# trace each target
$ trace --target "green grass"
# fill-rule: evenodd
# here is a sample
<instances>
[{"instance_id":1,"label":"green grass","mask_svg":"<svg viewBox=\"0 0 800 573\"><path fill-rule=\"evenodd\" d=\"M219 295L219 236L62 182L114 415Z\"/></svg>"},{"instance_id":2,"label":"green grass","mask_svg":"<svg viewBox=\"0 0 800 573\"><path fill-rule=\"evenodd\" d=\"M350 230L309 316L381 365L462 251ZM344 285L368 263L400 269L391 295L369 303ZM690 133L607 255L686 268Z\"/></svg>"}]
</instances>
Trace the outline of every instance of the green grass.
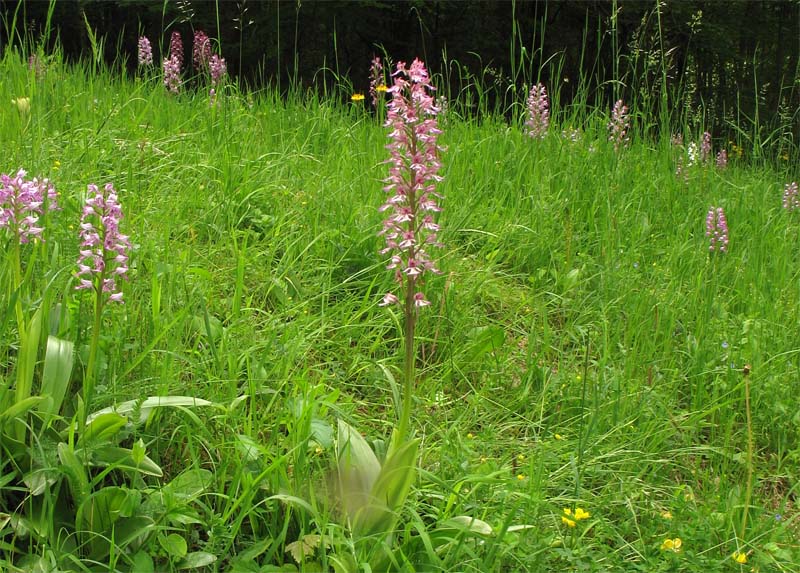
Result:
<instances>
[{"instance_id":1,"label":"green grass","mask_svg":"<svg viewBox=\"0 0 800 573\"><path fill-rule=\"evenodd\" d=\"M402 571L800 571L798 492L800 418L796 401L800 369L798 215L781 209L782 187L798 173L733 157L728 170L693 165L686 181L675 175L677 147L637 138L618 154L606 138L607 109L555 110L557 123L543 141L525 137L519 120L460 118L455 104L443 119L442 275L429 280L425 290L433 304L420 316L417 394L412 424L421 440L418 477L392 540L354 538L340 514L333 479L337 418L357 427L381 454L396 421L402 351L401 316L376 305L393 280L379 253L386 132L362 106L298 95L283 100L271 91L247 95L228 88L218 107L210 107L204 89L171 97L156 78L128 78L52 62L38 80L10 50L1 64L0 129L5 154L0 171L50 177L59 192L62 210L48 215L44 240L21 251L28 278L18 294L27 320L42 309L41 349L49 336L75 343L75 362L61 416L48 427L34 408L2 420L0 471L0 571L170 571L199 564L202 571L354 571L385 544ZM134 251L123 306L109 305L104 317L94 409L152 396L189 396L211 401L213 406L156 408L141 425L133 414L98 438L75 426L92 325L90 296L74 290L80 212L86 184L112 182L118 189ZM0 384L13 389L21 351L12 286L3 286L0 306ZM131 450L140 442L161 474L114 463L88 466L104 440ZM703 220L711 205L725 207L730 230L729 254L709 253ZM749 381L754 445L752 495L749 491L745 383ZM2 285L12 285L12 239L3 233ZM309 535L310 553L298 567L286 546ZM587 509L592 516L570 528L560 520L566 507ZM449 520L466 515L491 525L492 534ZM36 394L47 361L42 350L33 377ZM680 554L660 549L665 539L681 538ZM576 143L560 135L571 123L582 131ZM732 552L748 551L748 565L735 564ZM29 96L28 114L8 102ZM33 476L46 477L48 486L35 491ZM108 527L94 519L108 507Z\"/></svg>"}]
</instances>

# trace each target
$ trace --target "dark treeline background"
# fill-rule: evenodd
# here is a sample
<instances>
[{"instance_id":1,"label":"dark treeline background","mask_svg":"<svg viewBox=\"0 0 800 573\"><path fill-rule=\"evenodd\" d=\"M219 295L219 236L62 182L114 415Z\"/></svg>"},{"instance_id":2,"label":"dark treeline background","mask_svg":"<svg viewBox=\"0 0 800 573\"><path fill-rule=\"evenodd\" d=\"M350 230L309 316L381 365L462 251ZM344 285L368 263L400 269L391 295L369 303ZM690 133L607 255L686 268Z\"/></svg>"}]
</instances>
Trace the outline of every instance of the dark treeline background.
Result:
<instances>
[{"instance_id":1,"label":"dark treeline background","mask_svg":"<svg viewBox=\"0 0 800 573\"><path fill-rule=\"evenodd\" d=\"M606 106L622 96L641 117L658 117L659 109L689 112L673 116L688 117L719 134L734 125L745 126L760 140L779 138L792 147L797 141L800 100L800 0L648 1L538 1L366 0L362 1L144 0L57 0L54 6L50 38L43 38L50 3L42 0L0 0L4 21L2 43L23 37L54 46L57 38L67 59L92 56L86 21L105 43L105 60L112 62L122 53L130 70L135 66L137 35L148 35L158 58L168 49L169 33L180 30L187 51L191 50L192 30L202 29L217 41L231 73L252 89L270 84L285 90L292 86L315 86L329 91L349 79L355 91L367 91L369 60L376 54L398 61L421 57L434 72L443 74L450 97L461 96L460 102L481 101L491 109L505 112L513 102L522 102L529 83L541 80L562 106L574 102ZM660 98L665 85L668 99Z\"/></svg>"}]
</instances>

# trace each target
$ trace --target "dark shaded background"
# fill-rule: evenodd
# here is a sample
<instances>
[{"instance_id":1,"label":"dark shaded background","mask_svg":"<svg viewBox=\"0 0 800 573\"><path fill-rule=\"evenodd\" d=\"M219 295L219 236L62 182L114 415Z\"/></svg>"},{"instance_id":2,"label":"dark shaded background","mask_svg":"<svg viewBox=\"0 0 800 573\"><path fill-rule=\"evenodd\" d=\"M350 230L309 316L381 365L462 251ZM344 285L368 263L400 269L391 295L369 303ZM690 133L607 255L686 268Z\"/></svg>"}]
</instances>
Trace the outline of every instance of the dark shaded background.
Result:
<instances>
[{"instance_id":1,"label":"dark shaded background","mask_svg":"<svg viewBox=\"0 0 800 573\"><path fill-rule=\"evenodd\" d=\"M357 91L367 91L369 61L375 54L387 54L396 61L422 57L434 72L446 72L452 96L479 83L491 108L504 111L511 102L523 99L525 86L540 78L564 105L577 96L591 104L608 106L620 96L644 114L658 110L665 68L672 107L704 108L703 123L719 131L732 122L758 122L767 138L770 126L783 125L797 138L800 101L800 0L662 1L659 10L655 1L516 1L389 0L340 1L166 0L58 0L53 11L51 38L42 38L49 2L38 0L0 0L5 22L1 37L5 48L10 33L53 44L58 37L68 60L92 54L83 15L105 40L107 60L114 60L118 51L128 55L127 66L135 66L137 36L142 32L152 40L158 57L166 50L170 31L179 30L189 51L193 29L202 29L219 42L230 72L250 86L335 86L337 77L349 77ZM9 30L16 11L15 30Z\"/></svg>"}]
</instances>

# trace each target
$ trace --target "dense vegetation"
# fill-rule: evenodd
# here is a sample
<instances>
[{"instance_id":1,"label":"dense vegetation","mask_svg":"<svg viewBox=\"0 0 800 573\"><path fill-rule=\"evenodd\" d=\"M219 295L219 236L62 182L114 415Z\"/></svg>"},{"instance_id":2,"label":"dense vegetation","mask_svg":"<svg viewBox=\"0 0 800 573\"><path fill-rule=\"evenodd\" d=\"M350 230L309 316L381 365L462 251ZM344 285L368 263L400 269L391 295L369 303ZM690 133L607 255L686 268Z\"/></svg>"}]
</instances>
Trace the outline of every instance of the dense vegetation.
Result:
<instances>
[{"instance_id":1,"label":"dense vegetation","mask_svg":"<svg viewBox=\"0 0 800 573\"><path fill-rule=\"evenodd\" d=\"M389 154L385 106L360 97L321 97L317 91L243 90L206 72L183 76L175 94L163 85L160 66L141 66L133 75L93 57L73 64L40 49L32 60L19 49L7 49L0 65L0 134L4 144L2 209L8 214L14 190L35 177L44 197L26 200L42 213L36 222L0 222L0 568L4 571L421 571L799 571L798 480L800 473L798 219L796 147L775 154L742 123L738 139L708 139L696 113L597 107L584 98L567 105L551 101L545 127L540 102L520 100L496 115L487 101L458 90L438 101L441 214L437 261L442 273L425 278L429 306L419 309L409 436L402 430L405 324L402 308L378 304L394 285L381 232ZM121 210L93 224L121 230L107 249L128 255L104 261L103 272L121 269L107 294L80 281L97 279L84 267L96 247L86 203L111 182ZM370 521L352 512L354 491L392 463L383 481L389 517ZM675 134L661 137L645 127L656 123ZM448 94L446 78L436 74L437 95ZM335 92L355 95L344 77ZM45 176L57 194L47 198Z\"/></svg>"}]
</instances>

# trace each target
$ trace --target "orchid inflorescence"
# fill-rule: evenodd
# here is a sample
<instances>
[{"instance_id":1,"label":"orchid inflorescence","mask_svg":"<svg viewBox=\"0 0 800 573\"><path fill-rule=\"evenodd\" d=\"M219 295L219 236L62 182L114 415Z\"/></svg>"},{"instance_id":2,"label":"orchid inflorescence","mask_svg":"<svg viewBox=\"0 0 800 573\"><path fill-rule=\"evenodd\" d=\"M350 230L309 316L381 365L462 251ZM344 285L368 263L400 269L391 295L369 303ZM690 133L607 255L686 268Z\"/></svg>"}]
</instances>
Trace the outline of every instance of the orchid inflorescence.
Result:
<instances>
[{"instance_id":1,"label":"orchid inflorescence","mask_svg":"<svg viewBox=\"0 0 800 573\"><path fill-rule=\"evenodd\" d=\"M615 103L612 112L612 116L608 125L609 133L609 141L613 142L616 151L620 148L627 145L629 141L628 132L630 126L630 122L628 116L628 107L624 104L622 98Z\"/></svg>"},{"instance_id":2,"label":"orchid inflorescence","mask_svg":"<svg viewBox=\"0 0 800 573\"><path fill-rule=\"evenodd\" d=\"M441 133L437 126L436 116L439 111L435 104L428 73L423 63L416 58L408 69L403 61L397 63L393 86L387 90L393 96L388 105L386 126L391 128L389 150L392 157L387 161L391 166L384 190L391 195L379 211L388 211L392 214L384 221L381 233L385 236L386 246L380 254L392 253L388 268L394 270L396 281L406 286L406 306L422 307L431 304L417 287L426 272L439 272L426 249L431 246L441 246L436 237L440 227L434 222L433 214L442 210L436 201L442 197L435 190L435 185L443 179L438 173L441 167L438 156L441 149L437 144L437 136ZM383 299L383 305L399 303L400 299L395 294L387 293Z\"/></svg>"},{"instance_id":3,"label":"orchid inflorescence","mask_svg":"<svg viewBox=\"0 0 800 573\"><path fill-rule=\"evenodd\" d=\"M47 179L26 179L27 172L20 168L14 177L6 174L0 175L0 228L8 228L21 244L27 243L33 238L39 238L44 229L39 225L39 218L44 212L45 208L52 210L57 209L57 195L51 182Z\"/></svg>"},{"instance_id":4,"label":"orchid inflorescence","mask_svg":"<svg viewBox=\"0 0 800 573\"><path fill-rule=\"evenodd\" d=\"M196 70L203 70L208 66L211 58L211 43L207 34L201 30L195 30L193 39L192 60Z\"/></svg>"},{"instance_id":5,"label":"orchid inflorescence","mask_svg":"<svg viewBox=\"0 0 800 573\"><path fill-rule=\"evenodd\" d=\"M729 244L727 221L722 207L711 207L708 212L706 218L706 235L710 240L710 245L709 250L713 251L717 250L721 252L727 252L728 242Z\"/></svg>"},{"instance_id":6,"label":"orchid inflorescence","mask_svg":"<svg viewBox=\"0 0 800 573\"><path fill-rule=\"evenodd\" d=\"M549 128L549 106L547 94L544 85L538 83L531 88L527 101L527 110L528 116L525 124L528 129L527 133L530 137L537 138L544 138Z\"/></svg>"},{"instance_id":7,"label":"orchid inflorescence","mask_svg":"<svg viewBox=\"0 0 800 573\"><path fill-rule=\"evenodd\" d=\"M145 66L151 66L153 63L153 57L151 44L148 38L142 35L138 40L138 64L140 67Z\"/></svg>"},{"instance_id":8,"label":"orchid inflorescence","mask_svg":"<svg viewBox=\"0 0 800 573\"><path fill-rule=\"evenodd\" d=\"M93 183L88 186L89 195L85 203L81 217L80 230L81 245L77 276L80 282L75 289L94 289L97 294L101 292L109 294L108 301L122 302L123 293L118 290L116 278L127 279L128 263L128 253L131 247L128 237L119 232L119 223L123 216L116 192L112 184L108 182L102 191Z\"/></svg>"}]
</instances>

